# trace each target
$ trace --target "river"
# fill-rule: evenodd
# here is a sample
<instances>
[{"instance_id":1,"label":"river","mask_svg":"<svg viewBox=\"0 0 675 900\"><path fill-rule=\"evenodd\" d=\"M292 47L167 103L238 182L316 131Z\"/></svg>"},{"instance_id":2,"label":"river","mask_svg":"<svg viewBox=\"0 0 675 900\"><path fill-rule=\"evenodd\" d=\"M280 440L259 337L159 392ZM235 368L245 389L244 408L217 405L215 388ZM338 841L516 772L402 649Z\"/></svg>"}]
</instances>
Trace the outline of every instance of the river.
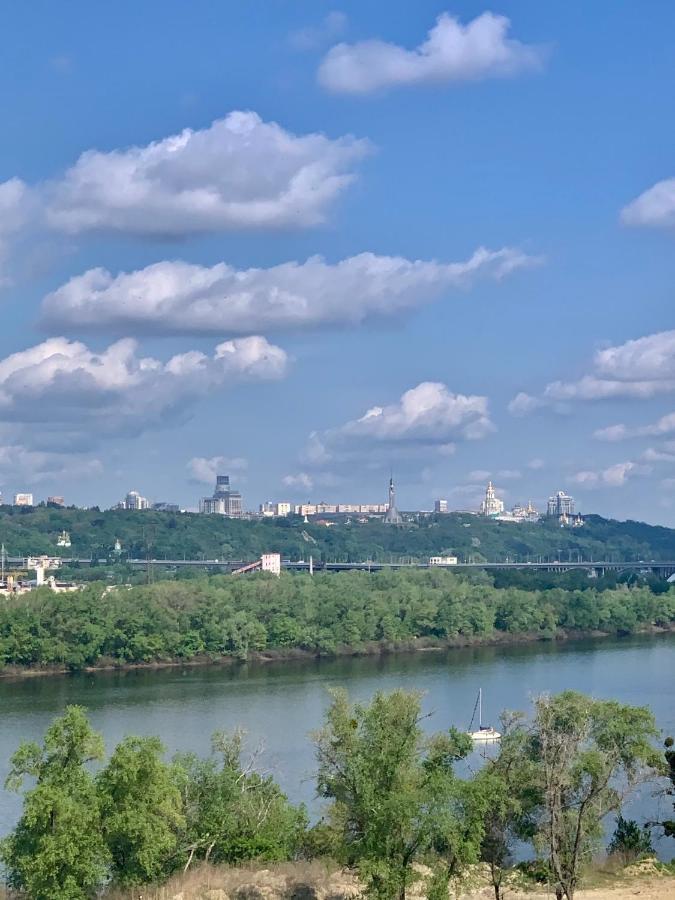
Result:
<instances>
[{"instance_id":1,"label":"river","mask_svg":"<svg viewBox=\"0 0 675 900\"><path fill-rule=\"evenodd\" d=\"M424 692L423 708L434 715L425 722L435 731L452 725L467 728L479 686L484 690L484 719L496 724L500 709L527 709L533 694L573 689L631 704L650 706L664 734L675 733L675 635L623 639L459 649L442 652L421 652L380 657L132 671L0 680L0 780L4 782L10 757L22 740L40 740L49 722L69 704L82 704L89 709L93 725L103 733L108 751L126 734L159 735L170 754L178 750L207 754L211 735L217 729L245 728L249 747L265 745L264 766L276 777L293 800L304 800L316 812L313 777L315 763L309 733L320 725L331 687L346 687L354 698L366 699L376 691L400 687ZM0 835L10 830L20 811L20 798L0 791ZM653 817L658 811L651 787L643 787L629 811ZM661 840L658 849L663 859L675 856L675 842Z\"/></svg>"}]
</instances>

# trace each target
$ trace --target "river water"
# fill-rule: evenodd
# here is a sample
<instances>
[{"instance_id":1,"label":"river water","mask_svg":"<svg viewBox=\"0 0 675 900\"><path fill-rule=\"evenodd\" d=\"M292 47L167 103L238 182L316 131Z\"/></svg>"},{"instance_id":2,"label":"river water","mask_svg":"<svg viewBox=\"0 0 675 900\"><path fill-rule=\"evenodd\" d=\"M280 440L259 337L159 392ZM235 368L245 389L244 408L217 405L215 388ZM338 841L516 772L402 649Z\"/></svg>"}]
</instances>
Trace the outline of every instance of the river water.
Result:
<instances>
[{"instance_id":1,"label":"river water","mask_svg":"<svg viewBox=\"0 0 675 900\"><path fill-rule=\"evenodd\" d=\"M528 709L532 695L571 689L632 704L650 706L664 734L675 734L675 635L623 639L479 648L348 659L134 671L0 680L0 782L4 782L10 757L22 740L40 740L51 719L72 702L88 708L94 727L103 733L108 751L127 734L160 735L169 753L188 750L207 755L213 731L244 727L250 748L265 745L264 768L272 772L292 799L306 801L314 813L319 809L314 794L315 761L309 733L320 725L331 687L346 687L353 698L368 699L376 690L413 689L424 692L423 705L433 716L424 723L434 731L453 725L467 729L479 686L484 690L484 720L496 724L501 709ZM20 798L0 791L0 835L10 830L20 811ZM655 818L659 809L651 787L642 787L629 812ZM675 855L675 841L660 841L658 854L667 859Z\"/></svg>"}]
</instances>

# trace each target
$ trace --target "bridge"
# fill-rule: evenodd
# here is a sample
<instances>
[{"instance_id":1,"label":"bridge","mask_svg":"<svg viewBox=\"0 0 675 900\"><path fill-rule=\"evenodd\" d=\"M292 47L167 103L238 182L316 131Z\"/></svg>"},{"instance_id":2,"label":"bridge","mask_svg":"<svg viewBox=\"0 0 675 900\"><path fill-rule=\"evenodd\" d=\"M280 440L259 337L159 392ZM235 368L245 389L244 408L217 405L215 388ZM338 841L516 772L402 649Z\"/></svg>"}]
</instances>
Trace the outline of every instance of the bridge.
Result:
<instances>
[{"instance_id":1,"label":"bridge","mask_svg":"<svg viewBox=\"0 0 675 900\"><path fill-rule=\"evenodd\" d=\"M600 560L583 560L573 561L551 560L544 561L460 562L454 565L432 565L427 562L395 562L379 561L341 562L299 561L281 560L281 566L284 570L302 572L329 572L356 571L375 572L384 570L435 569L466 571L478 570L491 571L504 570L554 572L584 571L599 576L608 572L649 574L668 579L675 574L675 561L640 560L632 561ZM200 559L135 558L125 560L125 564L137 567L197 568L214 569L229 572L253 565L257 566L259 561L211 559L206 558ZM74 558L62 557L62 565L75 564L85 566L108 563L107 559ZM11 568L24 569L26 557L5 557L5 565Z\"/></svg>"}]
</instances>

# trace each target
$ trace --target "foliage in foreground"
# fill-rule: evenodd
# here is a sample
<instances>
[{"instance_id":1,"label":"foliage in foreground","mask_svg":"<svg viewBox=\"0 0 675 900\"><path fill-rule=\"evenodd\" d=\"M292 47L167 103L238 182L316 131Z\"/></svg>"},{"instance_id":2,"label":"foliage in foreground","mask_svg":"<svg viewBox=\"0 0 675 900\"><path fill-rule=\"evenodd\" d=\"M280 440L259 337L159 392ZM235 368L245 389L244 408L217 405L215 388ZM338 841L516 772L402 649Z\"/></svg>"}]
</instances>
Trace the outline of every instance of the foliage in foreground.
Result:
<instances>
[{"instance_id":1,"label":"foliage in foreground","mask_svg":"<svg viewBox=\"0 0 675 900\"><path fill-rule=\"evenodd\" d=\"M454 768L474 749L468 736L453 729L443 733L427 734L418 693L377 693L369 704L352 704L344 692L335 693L315 742L318 762L317 790L327 802L324 820L308 830L305 809L291 805L272 778L259 771L257 756L243 763L241 734L215 734L209 759L183 754L165 763L161 744L154 738L125 738L95 778L89 765L103 757L103 746L81 707L71 707L48 728L43 745L23 744L12 759L8 786L20 790L27 775L35 781L24 792L24 811L13 833L0 846L10 885L32 900L88 900L108 879L121 886L161 881L198 861L236 863L248 860L282 861L327 854L358 872L369 896L382 900L403 900L418 875L418 862L429 866L432 874L426 889L429 900L447 898L449 879L461 877L469 865L481 860L490 865L496 900L503 898L504 875L515 839L529 844L559 897L573 900L585 862L598 845L601 821L610 811L620 813L624 793L641 778L663 770L661 755L650 746L656 730L650 710L592 699L573 692L537 698L531 723L515 713L504 718L505 735L498 749L478 770L460 778ZM634 837L628 822L615 839L624 843Z\"/></svg>"},{"instance_id":2,"label":"foliage in foreground","mask_svg":"<svg viewBox=\"0 0 675 900\"><path fill-rule=\"evenodd\" d=\"M658 595L647 587L622 585L612 590L599 590L587 585L584 590L496 588L486 575L471 576L440 570L283 576L278 579L264 575L246 577L218 576L185 582L164 582L130 588L119 587L105 593L101 584L90 585L80 592L56 595L46 589L26 595L0 598L0 663L9 666L64 666L73 669L104 663L117 664L229 656L244 659L257 652L331 654L376 643L385 647L420 639L435 642L482 642L505 636L525 635L551 640L559 630L627 634L644 625L671 626L675 621L675 589Z\"/></svg>"}]
</instances>

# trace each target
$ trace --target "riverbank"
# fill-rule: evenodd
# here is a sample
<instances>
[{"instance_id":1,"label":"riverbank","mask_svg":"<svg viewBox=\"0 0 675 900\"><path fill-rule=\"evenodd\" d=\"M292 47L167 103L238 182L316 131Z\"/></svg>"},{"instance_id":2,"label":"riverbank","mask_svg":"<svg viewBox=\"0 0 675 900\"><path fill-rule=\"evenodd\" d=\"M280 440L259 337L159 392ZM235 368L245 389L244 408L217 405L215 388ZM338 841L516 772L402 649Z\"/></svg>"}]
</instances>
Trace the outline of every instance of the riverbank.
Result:
<instances>
[{"instance_id":1,"label":"riverbank","mask_svg":"<svg viewBox=\"0 0 675 900\"><path fill-rule=\"evenodd\" d=\"M426 637L397 642L388 641L370 642L355 646L343 645L330 652L303 649L299 647L252 651L245 657L238 655L200 655L190 658L161 659L137 662L122 662L104 659L94 665L87 665L79 667L59 665L45 666L6 666L0 669L0 679L18 679L65 675L79 673L150 671L169 669L188 669L208 667L225 667L289 662L390 656L420 653L436 653L473 648L541 644L560 644L572 641L598 641L636 636L661 636L675 633L675 622L665 626L652 624L638 627L628 635L609 631L560 629L553 635L530 632L516 633L496 632L491 635L437 639Z\"/></svg>"},{"instance_id":2,"label":"riverbank","mask_svg":"<svg viewBox=\"0 0 675 900\"><path fill-rule=\"evenodd\" d=\"M321 861L271 865L263 867L244 866L236 868L202 866L174 877L163 886L142 889L143 900L261 900L356 900L361 894L361 885L354 874ZM662 867L651 866L646 869L629 867L613 876L602 878L603 885L583 888L576 893L577 900L632 900L637 895L643 900L671 900L675 893L675 874ZM477 866L473 875L468 877L464 887L455 884L448 897L454 900L487 900L495 895L483 866ZM532 885L508 888L508 900L550 900L553 891ZM104 895L104 900L137 900L140 891L111 890ZM410 886L407 894L410 900L425 900L424 878Z\"/></svg>"}]
</instances>

